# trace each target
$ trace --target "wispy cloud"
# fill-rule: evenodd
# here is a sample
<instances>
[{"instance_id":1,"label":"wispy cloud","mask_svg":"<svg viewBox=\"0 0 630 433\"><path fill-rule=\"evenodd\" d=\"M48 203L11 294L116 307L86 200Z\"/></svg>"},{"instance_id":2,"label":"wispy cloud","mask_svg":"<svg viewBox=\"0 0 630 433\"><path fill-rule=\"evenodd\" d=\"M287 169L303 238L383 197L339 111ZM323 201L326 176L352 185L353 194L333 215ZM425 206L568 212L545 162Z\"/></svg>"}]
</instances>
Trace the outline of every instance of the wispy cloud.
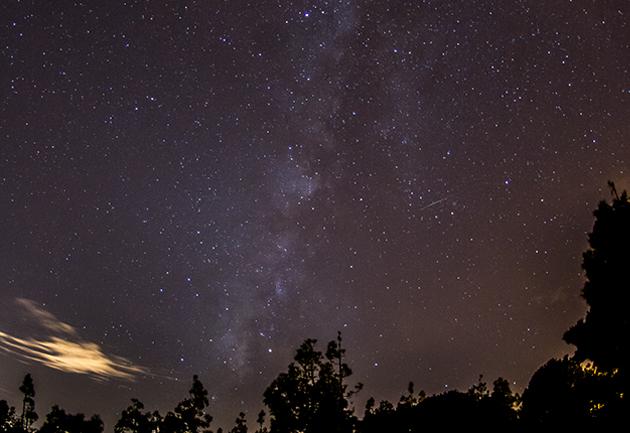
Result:
<instances>
[{"instance_id":1,"label":"wispy cloud","mask_svg":"<svg viewBox=\"0 0 630 433\"><path fill-rule=\"evenodd\" d=\"M28 299L22 298L16 298L15 302L21 307L35 320L43 327L52 332L75 336L77 336L77 333L74 327L57 319L53 314L37 306L36 303Z\"/></svg>"},{"instance_id":2,"label":"wispy cloud","mask_svg":"<svg viewBox=\"0 0 630 433\"><path fill-rule=\"evenodd\" d=\"M14 335L0 330L0 349L24 361L36 362L57 370L71 373L86 374L97 380L105 380L115 378L129 380L133 380L139 375L150 373L146 368L135 364L125 358L106 353L101 346L96 343L81 339L73 326L59 320L51 313L36 305L32 300L17 298L15 302L31 320L44 331L46 335L34 337L25 337Z\"/></svg>"}]
</instances>

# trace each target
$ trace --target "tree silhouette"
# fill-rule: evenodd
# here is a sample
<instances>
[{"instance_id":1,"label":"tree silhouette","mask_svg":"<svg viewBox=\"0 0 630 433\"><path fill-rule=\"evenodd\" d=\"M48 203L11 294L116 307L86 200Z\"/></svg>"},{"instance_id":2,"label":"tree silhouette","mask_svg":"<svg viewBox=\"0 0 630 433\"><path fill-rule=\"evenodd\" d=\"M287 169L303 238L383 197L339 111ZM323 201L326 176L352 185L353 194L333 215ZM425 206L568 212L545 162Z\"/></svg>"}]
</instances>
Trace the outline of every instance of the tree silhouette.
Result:
<instances>
[{"instance_id":1,"label":"tree silhouette","mask_svg":"<svg viewBox=\"0 0 630 433\"><path fill-rule=\"evenodd\" d=\"M342 346L342 333L338 331L336 340L330 341L327 346L326 354L325 355L328 362L322 366L322 370L335 369L332 371L327 371L326 374L320 374L320 384L325 386L320 386L321 400L324 404L320 413L320 419L325 425L321 428L326 428L333 432L343 432L352 430L353 425L356 421L352 411L349 407L348 399L361 390L363 385L359 382L353 390L348 391L347 386L344 379L352 375L352 371L348 364L344 361L346 350ZM321 379L329 379L329 383ZM336 386L337 392L333 392Z\"/></svg>"},{"instance_id":2,"label":"tree silhouette","mask_svg":"<svg viewBox=\"0 0 630 433\"><path fill-rule=\"evenodd\" d=\"M209 404L208 397L208 393L199 379L197 375L194 375L192 385L189 391L190 397L180 402L176 407L173 412L169 411L163 420L159 431L162 433L211 433L208 428L212 420L211 416L205 412Z\"/></svg>"},{"instance_id":3,"label":"tree silhouette","mask_svg":"<svg viewBox=\"0 0 630 433\"><path fill-rule=\"evenodd\" d=\"M257 420L258 428L256 432L257 433L268 433L268 431L265 426L265 416L266 414L264 410L262 410L258 413Z\"/></svg>"},{"instance_id":4,"label":"tree silhouette","mask_svg":"<svg viewBox=\"0 0 630 433\"><path fill-rule=\"evenodd\" d=\"M0 433L8 433L12 431L16 427L18 423L15 412L15 408L11 406L4 400L0 400Z\"/></svg>"},{"instance_id":5,"label":"tree silhouette","mask_svg":"<svg viewBox=\"0 0 630 433\"><path fill-rule=\"evenodd\" d=\"M574 359L565 356L562 360L553 359L549 361L534 374L527 388L523 394L521 417L525 428L533 430L538 429L581 430L597 426L598 410L601 409L600 403L605 396L601 392L603 388L598 385L599 378L584 368Z\"/></svg>"},{"instance_id":6,"label":"tree silhouette","mask_svg":"<svg viewBox=\"0 0 630 433\"><path fill-rule=\"evenodd\" d=\"M364 417L360 424L360 432L365 433L396 432L401 431L397 410L394 407L389 401L381 401L377 408L375 398L371 397L366 402Z\"/></svg>"},{"instance_id":7,"label":"tree silhouette","mask_svg":"<svg viewBox=\"0 0 630 433\"><path fill-rule=\"evenodd\" d=\"M515 410L516 395L511 392L509 385L504 379L499 378L494 383L492 393L488 389L487 384L480 378L478 384L472 386L467 392L453 391L427 397L423 391L415 394L413 383L409 383L407 393L401 396L396 407L389 402L383 400L377 408L374 398L370 398L366 404L366 412L358 430L362 433L398 433L421 432L433 430L446 431L467 430L475 426L488 426L495 430L506 432L515 431L517 426L517 418Z\"/></svg>"},{"instance_id":8,"label":"tree silhouette","mask_svg":"<svg viewBox=\"0 0 630 433\"><path fill-rule=\"evenodd\" d=\"M84 414L69 414L55 404L46 416L46 419L38 433L103 433L103 423L98 415L93 415L90 419L86 420Z\"/></svg>"},{"instance_id":9,"label":"tree silhouette","mask_svg":"<svg viewBox=\"0 0 630 433\"><path fill-rule=\"evenodd\" d=\"M413 426L418 423L417 416L417 406L424 401L426 397L425 393L421 390L417 395L415 392L415 385L413 382L409 382L407 388L407 393L402 395L400 397L395 409L393 422L396 429L403 431L413 431ZM381 405L381 408L387 408L387 405Z\"/></svg>"},{"instance_id":10,"label":"tree silhouette","mask_svg":"<svg viewBox=\"0 0 630 433\"><path fill-rule=\"evenodd\" d=\"M270 433L291 433L297 431L308 433L321 433L350 432L355 420L347 400L359 387L349 393L343 379L351 375L351 369L342 361L345 351L341 346L341 337L339 333L337 340L329 342L325 359L320 351L315 349L316 339L306 339L297 350L293 362L289 364L287 372L279 375L266 390L264 394L264 403L269 407L271 423Z\"/></svg>"},{"instance_id":11,"label":"tree silhouette","mask_svg":"<svg viewBox=\"0 0 630 433\"><path fill-rule=\"evenodd\" d=\"M114 433L154 433L159 431L159 427L162 419L158 411L150 412L143 412L144 404L137 399L132 399L132 404L121 413L121 417L117 422L114 428Z\"/></svg>"},{"instance_id":12,"label":"tree silhouette","mask_svg":"<svg viewBox=\"0 0 630 433\"><path fill-rule=\"evenodd\" d=\"M597 394L607 394L602 409L608 416L626 420L630 409L627 396L630 392L630 281L626 270L630 267L630 204L626 190L619 196L613 182L609 182L613 199L611 204L602 200L594 213L595 223L588 239L590 248L584 253L582 267L585 272L586 280L582 291L582 295L589 307L585 317L581 319L563 335L564 341L577 347L573 358L579 363L592 360L594 370L600 379L598 383L602 388Z\"/></svg>"},{"instance_id":13,"label":"tree silhouette","mask_svg":"<svg viewBox=\"0 0 630 433\"><path fill-rule=\"evenodd\" d=\"M589 236L589 249L583 255L583 267L587 280L581 293L589 307L586 316L564 334L565 341L576 346L575 358L579 361L592 360L598 367L611 371L618 369L626 370L630 364L630 315L628 311L630 304L630 280L626 271L630 265L630 205L626 191L618 197L614 184L609 183L614 197L611 205L602 200L594 214L596 218L592 232Z\"/></svg>"},{"instance_id":14,"label":"tree silhouette","mask_svg":"<svg viewBox=\"0 0 630 433\"><path fill-rule=\"evenodd\" d=\"M520 396L513 393L507 380L500 377L493 382L493 389L488 398L485 398L482 402L488 412L490 417L493 418L494 426L501 430L508 430L513 429L517 422L517 414L516 409L520 402Z\"/></svg>"},{"instance_id":15,"label":"tree silhouette","mask_svg":"<svg viewBox=\"0 0 630 433\"><path fill-rule=\"evenodd\" d=\"M230 431L230 433L247 433L248 431L245 413L242 412L241 411L235 421L235 425Z\"/></svg>"},{"instance_id":16,"label":"tree silhouette","mask_svg":"<svg viewBox=\"0 0 630 433\"><path fill-rule=\"evenodd\" d=\"M269 407L272 433L288 433L301 430L303 426L311 424L314 413L312 400L313 396L312 388L315 382L316 373L321 363L321 352L316 351L314 347L316 340L308 339L301 344L294 358L295 362L290 363L286 373L281 373L264 392L264 403Z\"/></svg>"},{"instance_id":17,"label":"tree silhouette","mask_svg":"<svg viewBox=\"0 0 630 433\"><path fill-rule=\"evenodd\" d=\"M30 431L32 424L39 418L35 410L35 391L32 377L30 374L26 374L19 389L24 395L22 403L21 426L24 431Z\"/></svg>"}]
</instances>

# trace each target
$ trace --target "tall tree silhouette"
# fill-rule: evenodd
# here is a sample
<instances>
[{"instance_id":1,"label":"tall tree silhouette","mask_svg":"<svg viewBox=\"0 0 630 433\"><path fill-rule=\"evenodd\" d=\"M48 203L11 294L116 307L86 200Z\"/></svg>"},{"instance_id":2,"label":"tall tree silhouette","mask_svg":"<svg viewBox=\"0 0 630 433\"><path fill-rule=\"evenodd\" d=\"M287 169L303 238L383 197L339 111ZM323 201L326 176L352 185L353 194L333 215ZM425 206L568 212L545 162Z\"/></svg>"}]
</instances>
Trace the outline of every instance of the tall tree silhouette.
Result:
<instances>
[{"instance_id":1,"label":"tall tree silhouette","mask_svg":"<svg viewBox=\"0 0 630 433\"><path fill-rule=\"evenodd\" d=\"M295 362L290 363L286 373L281 373L264 392L264 403L269 407L272 433L288 433L301 430L305 426L311 424L314 413L312 400L313 396L312 389L314 385L316 374L321 364L322 354L315 350L316 340L306 339L298 349L294 358Z\"/></svg>"},{"instance_id":2,"label":"tall tree silhouette","mask_svg":"<svg viewBox=\"0 0 630 433\"><path fill-rule=\"evenodd\" d=\"M281 373L264 392L264 402L269 408L271 424L270 433L289 433L300 431L307 433L319 433L350 432L355 419L346 399L352 394L346 391L346 386L343 379L351 374L351 370L343 361L344 351L341 347L341 336L338 340L330 342L325 359L320 351L315 349L316 339L306 339L297 350L293 362L288 365L287 373Z\"/></svg>"},{"instance_id":3,"label":"tall tree silhouette","mask_svg":"<svg viewBox=\"0 0 630 433\"><path fill-rule=\"evenodd\" d=\"M579 361L590 359L602 368L609 370L627 366L630 362L630 315L627 311L630 307L630 280L627 274L627 270L630 263L630 204L625 190L619 197L611 182L611 187L614 197L611 205L602 200L594 214L596 220L592 231L589 235L589 249L583 255L583 267L587 280L582 291L582 296L590 307L585 317L565 333L564 340L576 346L575 358Z\"/></svg>"},{"instance_id":4,"label":"tall tree silhouette","mask_svg":"<svg viewBox=\"0 0 630 433\"><path fill-rule=\"evenodd\" d=\"M577 362L592 361L599 375L607 375L617 386L608 404L613 411L615 406L620 406L619 411L628 412L628 395L630 395L630 278L627 273L630 266L630 204L626 190L619 196L613 183L609 182L613 197L612 204L602 200L594 213L595 219L593 229L588 238L590 248L583 255L583 268L587 277L581 294L589 307L585 317L581 319L563 335L567 343L577 346L574 357Z\"/></svg>"},{"instance_id":5,"label":"tall tree silhouette","mask_svg":"<svg viewBox=\"0 0 630 433\"><path fill-rule=\"evenodd\" d=\"M192 385L189 391L190 397L185 399L178 404L172 413L169 411L165 417L159 430L162 433L211 433L208 428L213 418L205 412L209 404L208 397L208 393L199 379L197 375L194 375Z\"/></svg>"},{"instance_id":6,"label":"tall tree silhouette","mask_svg":"<svg viewBox=\"0 0 630 433\"><path fill-rule=\"evenodd\" d=\"M21 426L24 431L31 431L31 426L39 417L35 411L35 392L33 380L31 374L26 374L23 379L21 386L18 388L23 395L21 421Z\"/></svg>"},{"instance_id":7,"label":"tall tree silhouette","mask_svg":"<svg viewBox=\"0 0 630 433\"><path fill-rule=\"evenodd\" d=\"M258 414L256 423L257 421L258 428L256 432L257 433L268 433L268 431L265 426L265 416L266 414L264 410L261 410Z\"/></svg>"},{"instance_id":8,"label":"tall tree silhouette","mask_svg":"<svg viewBox=\"0 0 630 433\"><path fill-rule=\"evenodd\" d=\"M338 331L336 340L330 341L327 346L326 354L325 355L327 362L323 364L320 373L320 379L318 385L318 389L321 407L318 419L321 428L331 432L342 432L351 431L356 420L352 412L349 407L348 399L362 389L362 384L358 383L353 390L348 391L348 387L344 379L352 375L352 370L345 361L345 356L346 350L342 346L342 333Z\"/></svg>"},{"instance_id":9,"label":"tall tree silhouette","mask_svg":"<svg viewBox=\"0 0 630 433\"><path fill-rule=\"evenodd\" d=\"M71 414L67 413L56 405L54 405L46 416L46 419L38 433L103 433L103 423L98 415L94 415L89 419L86 420L84 414Z\"/></svg>"}]
</instances>

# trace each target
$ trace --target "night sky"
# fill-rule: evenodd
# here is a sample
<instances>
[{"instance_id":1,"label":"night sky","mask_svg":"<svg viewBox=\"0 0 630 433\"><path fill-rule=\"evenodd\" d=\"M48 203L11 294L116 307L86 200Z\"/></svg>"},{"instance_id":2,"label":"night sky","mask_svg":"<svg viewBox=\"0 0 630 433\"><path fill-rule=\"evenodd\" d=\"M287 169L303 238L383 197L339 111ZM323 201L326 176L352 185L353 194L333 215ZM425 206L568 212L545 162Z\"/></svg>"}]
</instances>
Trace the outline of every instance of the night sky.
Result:
<instances>
[{"instance_id":1,"label":"night sky","mask_svg":"<svg viewBox=\"0 0 630 433\"><path fill-rule=\"evenodd\" d=\"M482 373L488 381L503 375L520 391L542 362L573 350L561 340L562 333L583 314L581 260L597 201L610 197L606 181L615 180L619 190L630 186L630 2L617 0L375 1L5 1L0 3L0 396L16 404L22 374L34 374L40 418L54 402L73 412L101 413L109 428L131 397L139 397L149 408L170 409L186 395L193 374L198 374L210 392L214 428L229 426L242 409L251 421L262 407L262 392L291 359L295 348L308 336L325 343L342 330L354 379L366 387L356 400L359 414L367 397L397 399L411 379L428 393L471 386Z\"/></svg>"}]
</instances>

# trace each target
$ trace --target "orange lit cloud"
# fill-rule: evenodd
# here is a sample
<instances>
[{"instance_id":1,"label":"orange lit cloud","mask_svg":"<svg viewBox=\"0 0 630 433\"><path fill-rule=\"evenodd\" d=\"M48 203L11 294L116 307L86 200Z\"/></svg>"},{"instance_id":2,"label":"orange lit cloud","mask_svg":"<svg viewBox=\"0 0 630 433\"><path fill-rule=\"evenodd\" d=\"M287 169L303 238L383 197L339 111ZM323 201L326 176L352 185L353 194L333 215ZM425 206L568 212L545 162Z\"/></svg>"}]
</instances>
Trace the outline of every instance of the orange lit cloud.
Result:
<instances>
[{"instance_id":1,"label":"orange lit cloud","mask_svg":"<svg viewBox=\"0 0 630 433\"><path fill-rule=\"evenodd\" d=\"M24 338L0 331L0 349L26 361L36 362L51 368L66 372L88 375L97 380L105 380L113 378L129 380L134 380L136 376L149 373L146 368L136 365L127 359L122 357L108 354L96 343L82 340L74 327L57 319L53 314L40 308L30 300L18 298L16 302L48 335L41 337Z\"/></svg>"}]
</instances>

